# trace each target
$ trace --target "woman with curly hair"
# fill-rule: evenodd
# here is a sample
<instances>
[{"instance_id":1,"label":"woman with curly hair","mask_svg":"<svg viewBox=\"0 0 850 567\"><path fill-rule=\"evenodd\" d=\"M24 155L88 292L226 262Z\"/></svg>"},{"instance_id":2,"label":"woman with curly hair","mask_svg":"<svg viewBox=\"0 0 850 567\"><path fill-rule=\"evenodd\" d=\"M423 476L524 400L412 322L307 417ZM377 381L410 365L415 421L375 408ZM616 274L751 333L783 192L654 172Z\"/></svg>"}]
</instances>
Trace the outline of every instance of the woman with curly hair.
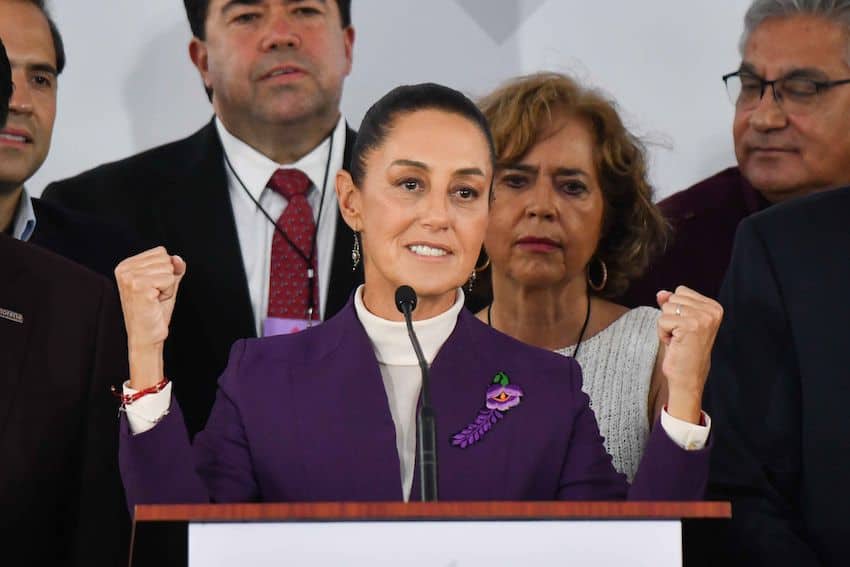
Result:
<instances>
[{"instance_id":1,"label":"woman with curly hair","mask_svg":"<svg viewBox=\"0 0 850 567\"><path fill-rule=\"evenodd\" d=\"M704 444L709 432L707 419L700 411L702 392L709 366L711 349L723 312L718 303L684 287L658 292L659 309L644 307L631 310L610 300L645 269L652 255L664 247L668 228L651 199L644 145L624 127L613 103L597 92L581 86L565 75L543 72L511 81L479 103L492 128L497 154L494 195L485 245L489 258L481 275L492 284L492 300L477 316L492 327L529 344L577 358L583 370L583 383L616 469L633 479L654 423L660 419L669 434L672 428L684 427L690 443ZM675 327L690 329L686 336Z\"/></svg>"}]
</instances>

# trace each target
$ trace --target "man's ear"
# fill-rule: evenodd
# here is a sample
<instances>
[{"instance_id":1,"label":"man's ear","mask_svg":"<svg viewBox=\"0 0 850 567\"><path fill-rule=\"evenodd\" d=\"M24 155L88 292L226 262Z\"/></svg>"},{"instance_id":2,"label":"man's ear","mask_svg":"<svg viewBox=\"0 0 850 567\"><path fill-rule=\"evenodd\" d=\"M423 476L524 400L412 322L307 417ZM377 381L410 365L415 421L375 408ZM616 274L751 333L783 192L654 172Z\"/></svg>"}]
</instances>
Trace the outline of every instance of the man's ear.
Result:
<instances>
[{"instance_id":1,"label":"man's ear","mask_svg":"<svg viewBox=\"0 0 850 567\"><path fill-rule=\"evenodd\" d=\"M211 85L208 77L209 73L208 60L208 52L205 42L194 36L189 43L189 52L190 58L193 64L198 70L201 76L206 89L210 89Z\"/></svg>"},{"instance_id":2,"label":"man's ear","mask_svg":"<svg viewBox=\"0 0 850 567\"><path fill-rule=\"evenodd\" d=\"M343 30L344 38L343 37L345 53L347 63L346 76L350 74L353 64L353 49L355 37L355 31L352 25Z\"/></svg>"},{"instance_id":3,"label":"man's ear","mask_svg":"<svg viewBox=\"0 0 850 567\"><path fill-rule=\"evenodd\" d=\"M337 173L335 186L340 212L347 225L355 232L360 232L362 228L361 205L362 207L361 191L355 184L349 172L345 170L341 170Z\"/></svg>"}]
</instances>

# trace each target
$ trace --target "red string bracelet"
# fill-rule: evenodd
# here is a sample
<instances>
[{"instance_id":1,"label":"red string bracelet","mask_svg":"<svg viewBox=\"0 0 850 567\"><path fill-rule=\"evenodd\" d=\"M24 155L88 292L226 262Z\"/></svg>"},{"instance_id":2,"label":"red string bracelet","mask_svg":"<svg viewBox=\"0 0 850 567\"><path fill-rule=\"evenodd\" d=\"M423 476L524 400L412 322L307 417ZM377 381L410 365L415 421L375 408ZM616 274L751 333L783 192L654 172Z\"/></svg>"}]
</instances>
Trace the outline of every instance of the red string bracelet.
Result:
<instances>
[{"instance_id":1,"label":"red string bracelet","mask_svg":"<svg viewBox=\"0 0 850 567\"><path fill-rule=\"evenodd\" d=\"M147 395L161 392L166 387L169 382L168 378L163 378L160 382L150 387L138 391L132 394L124 394L119 392L115 386L111 387L112 394L121 401L122 406L127 406Z\"/></svg>"}]
</instances>

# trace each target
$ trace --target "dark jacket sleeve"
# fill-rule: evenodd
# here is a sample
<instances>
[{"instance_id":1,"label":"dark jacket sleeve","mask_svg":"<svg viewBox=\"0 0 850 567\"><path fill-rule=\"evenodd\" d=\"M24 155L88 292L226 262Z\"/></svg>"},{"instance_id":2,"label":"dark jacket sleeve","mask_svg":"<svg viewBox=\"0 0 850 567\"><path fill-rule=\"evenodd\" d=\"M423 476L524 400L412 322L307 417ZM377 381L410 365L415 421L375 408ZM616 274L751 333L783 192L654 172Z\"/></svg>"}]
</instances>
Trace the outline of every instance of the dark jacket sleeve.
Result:
<instances>
[{"instance_id":1,"label":"dark jacket sleeve","mask_svg":"<svg viewBox=\"0 0 850 567\"><path fill-rule=\"evenodd\" d=\"M118 467L118 435L117 402L110 392L110 386L120 384L128 376L126 341L115 290L106 280L102 280L101 302L96 335L93 346L92 369L85 417L79 489L78 516L75 523L74 554L77 566L124 565L128 556L129 534L129 517L126 511Z\"/></svg>"},{"instance_id":2,"label":"dark jacket sleeve","mask_svg":"<svg viewBox=\"0 0 850 567\"><path fill-rule=\"evenodd\" d=\"M173 395L168 412L161 421L148 431L135 435L131 431L126 416L122 416L120 438L120 465L122 478L127 492L127 505L131 511L139 504L231 502L248 502L258 500L260 496L235 391L240 379L239 369L245 350L246 341L240 340L233 345L228 365L220 380L216 402L205 428L190 442L181 409Z\"/></svg>"},{"instance_id":3,"label":"dark jacket sleeve","mask_svg":"<svg viewBox=\"0 0 850 567\"><path fill-rule=\"evenodd\" d=\"M731 500L733 509L730 532L735 557L741 558L742 564L815 566L819 564L814 552L803 540L794 519L799 517L799 483L801 475L801 397L798 365L781 290L765 243L752 221L744 221L739 228L730 267L719 297L726 313L715 347L707 391L716 437L710 480L710 490L713 496Z\"/></svg>"}]
</instances>

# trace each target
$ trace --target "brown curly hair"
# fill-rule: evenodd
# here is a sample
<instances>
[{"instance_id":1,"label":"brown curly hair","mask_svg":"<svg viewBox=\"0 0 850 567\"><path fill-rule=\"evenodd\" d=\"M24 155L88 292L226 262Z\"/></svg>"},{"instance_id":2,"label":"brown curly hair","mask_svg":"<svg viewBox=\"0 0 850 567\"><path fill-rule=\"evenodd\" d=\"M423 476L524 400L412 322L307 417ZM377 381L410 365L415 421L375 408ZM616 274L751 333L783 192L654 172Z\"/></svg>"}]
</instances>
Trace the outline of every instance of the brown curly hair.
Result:
<instances>
[{"instance_id":1,"label":"brown curly hair","mask_svg":"<svg viewBox=\"0 0 850 567\"><path fill-rule=\"evenodd\" d=\"M653 190L647 178L647 162L645 144L624 126L614 102L595 90L581 86L573 79L565 75L551 72L542 72L513 79L478 102L489 123L497 152L497 169L515 164L530 150L549 127L554 116L563 115L584 119L591 125L595 144L593 153L603 195L605 209L600 240L593 260L603 260L607 267L608 277L607 286L596 294L613 299L623 293L630 281L642 275L653 256L665 249L670 227L652 200ZM602 277L594 274L594 282Z\"/></svg>"}]
</instances>

